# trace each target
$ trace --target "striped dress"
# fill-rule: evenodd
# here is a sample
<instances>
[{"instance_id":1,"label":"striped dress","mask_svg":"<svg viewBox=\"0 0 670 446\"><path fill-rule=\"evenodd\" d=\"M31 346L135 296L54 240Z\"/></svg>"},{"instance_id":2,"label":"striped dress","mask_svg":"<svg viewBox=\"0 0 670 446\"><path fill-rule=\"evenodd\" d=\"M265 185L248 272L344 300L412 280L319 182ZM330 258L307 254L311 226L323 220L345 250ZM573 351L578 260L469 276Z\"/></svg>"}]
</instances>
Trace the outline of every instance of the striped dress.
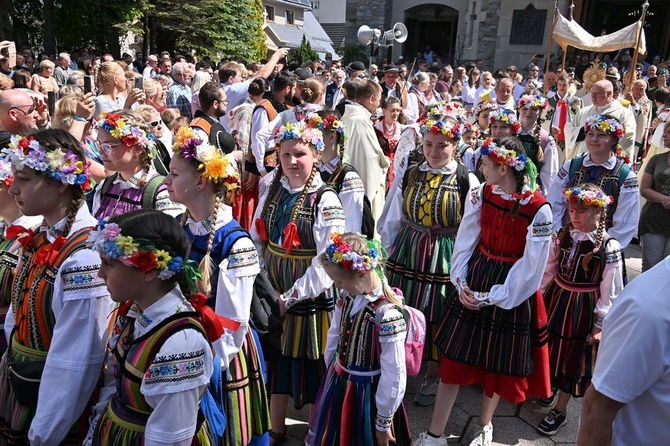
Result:
<instances>
[{"instance_id":1,"label":"striped dress","mask_svg":"<svg viewBox=\"0 0 670 446\"><path fill-rule=\"evenodd\" d=\"M0 243L0 335L0 356L7 350L7 344L6 337L1 333L4 333L4 323L11 303L12 285L15 270L18 264L19 254L21 244L15 239L3 239Z\"/></svg>"},{"instance_id":2,"label":"striped dress","mask_svg":"<svg viewBox=\"0 0 670 446\"><path fill-rule=\"evenodd\" d=\"M547 287L544 296L548 317L550 371L552 386L575 397L582 397L590 384L596 360L599 342L587 346L586 341L596 323L601 326L602 319L611 305L611 301L623 287L621 275L622 261L620 246L614 239L609 239L604 247L592 256L588 264L588 269L584 268L582 262L586 254L593 251L595 244L590 238L582 238L575 241L572 236L567 236L561 244L554 247L560 252L558 259L550 262L547 270L555 269L555 275ZM612 267L619 271L608 275L609 284L606 284L605 292L613 297L601 295L605 269Z\"/></svg>"},{"instance_id":3,"label":"striped dress","mask_svg":"<svg viewBox=\"0 0 670 446\"><path fill-rule=\"evenodd\" d=\"M223 406L227 421L227 425L223 439L223 444L240 446L252 443L254 437L264 435L270 428L269 408L263 369L261 347L247 321L243 322L239 330L245 330L246 334L235 357L223 359L229 365L222 375L223 387ZM236 279L250 276L255 277L258 272L258 255L252 241L234 219L216 229L211 254L214 269L212 273L212 293L222 292L223 295L214 295L207 304L223 316L235 320L239 320L239 314L231 314L223 308L238 307L232 303L216 302L220 299L243 299L235 294L253 290L235 289L238 282L229 277L232 270ZM192 244L189 258L199 263L206 253L211 224L208 220L196 223L190 219L185 229ZM227 259L227 271L220 271L220 264ZM243 237L249 242L245 245L236 243ZM219 287L220 280L227 282ZM194 235L193 231L197 231L199 235ZM232 342L227 338L227 344ZM200 227L205 230L199 232Z\"/></svg>"},{"instance_id":4,"label":"striped dress","mask_svg":"<svg viewBox=\"0 0 670 446\"><path fill-rule=\"evenodd\" d=\"M30 246L23 248L13 279L11 290L11 303L14 314L14 329L11 339L11 359L18 361L45 361L50 348L56 322L52 307L54 292L54 281L63 262L76 252L85 248L90 228L85 228L74 233L60 249L51 266L38 264L34 260L37 254L53 247L48 239L46 230L38 232ZM0 366L0 445L9 444L28 444L27 435L36 410L19 403L8 380L8 353L2 359ZM86 272L83 266L79 277L83 286L89 284L94 287L102 285L99 280L93 281L91 276L97 274L98 264L94 271ZM77 444L79 426L75 423L63 444Z\"/></svg>"},{"instance_id":5,"label":"striped dress","mask_svg":"<svg viewBox=\"0 0 670 446\"><path fill-rule=\"evenodd\" d=\"M154 409L148 404L141 390L144 383L148 386L170 381L175 387L183 386L183 382L195 380L205 372L205 351L184 352L170 357L164 356L157 356L165 343L174 335L189 336L188 332L195 331L207 338L198 313L193 311L178 312L159 322L145 333L135 338L135 324L142 324L141 318L126 317L129 305L125 305L120 308L110 345L114 360L114 376L116 383L116 392L100 415L93 437L93 444L97 446L144 446L144 438L147 422ZM196 432L191 444L195 446L206 446L218 444L209 431L207 422L199 411Z\"/></svg>"},{"instance_id":6,"label":"striped dress","mask_svg":"<svg viewBox=\"0 0 670 446\"><path fill-rule=\"evenodd\" d=\"M446 300L455 291L450 279L451 256L462 213L457 178L457 169L450 173L437 173L418 167L406 174L407 184L403 193L402 211L407 223L401 227L389 249L389 256L386 266L387 277L390 285L402 290L406 304L422 311L425 315L429 330L426 337L423 360L439 361L440 353L437 345L433 342L435 331L440 322ZM410 180L411 173L417 173L414 181Z\"/></svg>"},{"instance_id":7,"label":"striped dress","mask_svg":"<svg viewBox=\"0 0 670 446\"><path fill-rule=\"evenodd\" d=\"M314 297L301 300L289 308L283 319L283 332L281 340L281 353L270 359L269 377L271 393L293 395L295 409L301 409L303 405L315 402L320 383L326 371L323 358L332 310L334 306L333 297L334 291L330 290ZM290 192L283 184L272 197L268 197L267 211L261 214L268 240L263 250L264 264L273 287L282 294L295 288L296 281L306 275L317 252L315 232L316 213L320 212L330 231L340 231L344 229L344 217L339 198L332 200L335 205L326 207L321 202L326 194L336 195L334 191L327 189L317 175L298 214L297 224L301 245L287 254L281 243L283 230L290 221L291 212L301 192ZM325 271L315 273L325 275ZM333 283L328 278L327 283Z\"/></svg>"},{"instance_id":8,"label":"striped dress","mask_svg":"<svg viewBox=\"0 0 670 446\"><path fill-rule=\"evenodd\" d=\"M400 368L404 370L404 339L406 335L406 325L402 315L395 306L376 296L354 296L344 293L337 299L334 321L339 321L339 327L332 326L331 332L337 335L337 349L334 353L335 358L322 384L310 421L306 444L311 446L342 445L362 446L376 445L376 416L387 411L392 418L391 426L397 445L411 445L407 416L402 402L406 374L393 369L383 370L380 358L383 350L396 348L395 343L399 343L400 357L396 358ZM384 385L390 398L378 399L379 385ZM361 309L361 299L366 299ZM394 383L401 378L404 383Z\"/></svg>"},{"instance_id":9,"label":"striped dress","mask_svg":"<svg viewBox=\"0 0 670 446\"><path fill-rule=\"evenodd\" d=\"M549 393L548 361L546 343L546 311L541 298L535 290L528 290L527 298L514 308L505 309L496 305L485 306L476 311L467 309L460 303L457 290L448 298L444 319L437 332L436 340L444 353L440 373L443 382L465 385L476 383L483 384L486 395L491 396L495 393L513 403L523 402L528 396L546 397ZM526 204L520 206L519 214L513 219L509 214L514 202L494 193L492 187L484 184L481 208L481 239L469 258L466 281L473 292L489 292L496 285L505 283L510 269L523 257L528 233L527 229L533 222L536 214L546 201L539 191L534 192ZM548 222L537 230L549 231Z\"/></svg>"}]
</instances>

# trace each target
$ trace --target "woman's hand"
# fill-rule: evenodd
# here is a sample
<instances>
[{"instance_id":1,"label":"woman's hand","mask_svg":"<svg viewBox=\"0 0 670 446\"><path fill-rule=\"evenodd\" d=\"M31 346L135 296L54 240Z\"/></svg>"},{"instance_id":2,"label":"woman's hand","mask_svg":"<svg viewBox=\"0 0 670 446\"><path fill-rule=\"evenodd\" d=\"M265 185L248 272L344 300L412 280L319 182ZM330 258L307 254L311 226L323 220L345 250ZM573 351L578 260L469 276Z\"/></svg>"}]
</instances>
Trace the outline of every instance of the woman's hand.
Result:
<instances>
[{"instance_id":1,"label":"woman's hand","mask_svg":"<svg viewBox=\"0 0 670 446\"><path fill-rule=\"evenodd\" d=\"M377 442L379 446L388 446L390 442L395 442L395 437L392 435L391 430L383 431L376 430L376 436Z\"/></svg>"},{"instance_id":2,"label":"woman's hand","mask_svg":"<svg viewBox=\"0 0 670 446\"><path fill-rule=\"evenodd\" d=\"M87 120L93 117L95 109L95 98L93 93L86 93L77 103L76 116L83 118Z\"/></svg>"},{"instance_id":3,"label":"woman's hand","mask_svg":"<svg viewBox=\"0 0 670 446\"><path fill-rule=\"evenodd\" d=\"M467 309L475 311L480 309L477 306L478 302L474 296L474 292L467 288L462 287L459 296L460 301Z\"/></svg>"},{"instance_id":4,"label":"woman's hand","mask_svg":"<svg viewBox=\"0 0 670 446\"><path fill-rule=\"evenodd\" d=\"M600 343L601 337L601 329L597 328L593 328L590 335L587 337L586 344L588 345L592 345L598 343Z\"/></svg>"},{"instance_id":5,"label":"woman's hand","mask_svg":"<svg viewBox=\"0 0 670 446\"><path fill-rule=\"evenodd\" d=\"M259 176L252 173L247 172L247 174L243 185L244 191L250 191L257 187L259 180Z\"/></svg>"}]
</instances>

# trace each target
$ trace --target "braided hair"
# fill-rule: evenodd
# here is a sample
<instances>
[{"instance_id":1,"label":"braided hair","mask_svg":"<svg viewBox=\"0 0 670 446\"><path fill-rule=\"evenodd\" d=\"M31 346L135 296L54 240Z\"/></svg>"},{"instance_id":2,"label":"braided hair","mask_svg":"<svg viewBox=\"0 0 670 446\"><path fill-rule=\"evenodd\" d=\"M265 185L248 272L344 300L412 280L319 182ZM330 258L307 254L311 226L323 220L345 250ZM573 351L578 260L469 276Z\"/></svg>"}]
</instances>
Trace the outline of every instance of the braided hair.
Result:
<instances>
[{"instance_id":1,"label":"braided hair","mask_svg":"<svg viewBox=\"0 0 670 446\"><path fill-rule=\"evenodd\" d=\"M522 144L517 137L511 136L496 138L493 142L499 146L504 146L509 150L514 150L518 156L522 154L527 154ZM509 169L515 177L516 181L515 193L520 194L523 192L523 188L526 182L527 169L520 171L510 167ZM519 214L520 206L519 200L514 200L514 203L510 212L510 216L513 220Z\"/></svg>"},{"instance_id":2,"label":"braided hair","mask_svg":"<svg viewBox=\"0 0 670 446\"><path fill-rule=\"evenodd\" d=\"M337 172L342 168L345 151L345 138L344 134L340 134L336 132L334 132L337 138L336 142L338 149L339 162L337 168ZM336 120L341 120L341 115L337 110L331 109L322 109L316 113L324 120L330 116L334 116Z\"/></svg>"},{"instance_id":3,"label":"braided hair","mask_svg":"<svg viewBox=\"0 0 670 446\"><path fill-rule=\"evenodd\" d=\"M196 280L196 285L199 291L208 296L210 295L211 289L211 278L213 271L214 273L215 266L211 258L211 253L213 246L216 231L215 227L222 200L222 190L220 187L216 192L214 208L213 208L211 216L211 225L207 243L205 256L201 260L198 266L198 268L203 278Z\"/></svg>"},{"instance_id":4,"label":"braided hair","mask_svg":"<svg viewBox=\"0 0 670 446\"><path fill-rule=\"evenodd\" d=\"M80 143L68 131L57 129L47 129L36 133L33 135L36 141L42 146L48 149L53 150L59 148L65 151L71 151L81 160L85 160L86 156L81 149ZM78 211L85 203L85 193L78 185L69 185L67 190L70 197L67 216L66 224L62 234L67 237L74 223Z\"/></svg>"},{"instance_id":5,"label":"braided hair","mask_svg":"<svg viewBox=\"0 0 670 446\"><path fill-rule=\"evenodd\" d=\"M544 122L544 120L539 112L533 131L533 135L536 143L538 147L537 155L536 155L538 163L543 162L544 158L544 153L542 145L541 136L541 132L542 128L541 127Z\"/></svg>"}]
</instances>

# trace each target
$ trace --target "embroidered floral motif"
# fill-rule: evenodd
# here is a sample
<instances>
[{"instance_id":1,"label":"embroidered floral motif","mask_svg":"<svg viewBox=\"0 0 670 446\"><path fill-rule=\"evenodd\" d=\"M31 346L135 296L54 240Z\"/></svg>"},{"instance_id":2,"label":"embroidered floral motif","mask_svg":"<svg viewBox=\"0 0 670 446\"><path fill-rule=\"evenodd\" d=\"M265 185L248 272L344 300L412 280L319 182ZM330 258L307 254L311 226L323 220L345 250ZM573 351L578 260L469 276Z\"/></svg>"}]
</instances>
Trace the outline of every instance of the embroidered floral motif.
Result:
<instances>
[{"instance_id":1,"label":"embroidered floral motif","mask_svg":"<svg viewBox=\"0 0 670 446\"><path fill-rule=\"evenodd\" d=\"M552 222L544 222L538 223L533 225L532 232L532 237L546 237L551 236L552 232Z\"/></svg>"},{"instance_id":2,"label":"embroidered floral motif","mask_svg":"<svg viewBox=\"0 0 670 446\"><path fill-rule=\"evenodd\" d=\"M607 253L606 259L606 263L617 263L621 261L622 259L621 252L619 251L614 251L616 252Z\"/></svg>"},{"instance_id":3,"label":"embroidered floral motif","mask_svg":"<svg viewBox=\"0 0 670 446\"><path fill-rule=\"evenodd\" d=\"M198 350L200 351L156 357L153 363L147 370L144 376L145 384L150 385L159 383L176 382L182 381L199 377L204 373L204 350Z\"/></svg>"},{"instance_id":4,"label":"embroidered floral motif","mask_svg":"<svg viewBox=\"0 0 670 446\"><path fill-rule=\"evenodd\" d=\"M377 414L376 417L375 423L377 427L384 431L388 430L391 428L393 417L386 417L379 414Z\"/></svg>"},{"instance_id":5,"label":"embroidered floral motif","mask_svg":"<svg viewBox=\"0 0 670 446\"><path fill-rule=\"evenodd\" d=\"M637 189L639 186L637 177L632 177L634 178L629 178L624 181L622 188L625 189Z\"/></svg>"},{"instance_id":6,"label":"embroidered floral motif","mask_svg":"<svg viewBox=\"0 0 670 446\"><path fill-rule=\"evenodd\" d=\"M381 337L385 336L389 336L406 331L406 323L403 316L399 315L397 318L389 319L384 320L380 325L379 336Z\"/></svg>"},{"instance_id":7,"label":"embroidered floral motif","mask_svg":"<svg viewBox=\"0 0 670 446\"><path fill-rule=\"evenodd\" d=\"M325 207L322 212L326 221L335 220L343 220L345 217L343 209L340 207Z\"/></svg>"},{"instance_id":8,"label":"embroidered floral motif","mask_svg":"<svg viewBox=\"0 0 670 446\"><path fill-rule=\"evenodd\" d=\"M254 249L251 248L247 250L234 251L236 252L230 254L228 258L228 268L241 268L246 266L250 266L258 263L258 252Z\"/></svg>"}]
</instances>

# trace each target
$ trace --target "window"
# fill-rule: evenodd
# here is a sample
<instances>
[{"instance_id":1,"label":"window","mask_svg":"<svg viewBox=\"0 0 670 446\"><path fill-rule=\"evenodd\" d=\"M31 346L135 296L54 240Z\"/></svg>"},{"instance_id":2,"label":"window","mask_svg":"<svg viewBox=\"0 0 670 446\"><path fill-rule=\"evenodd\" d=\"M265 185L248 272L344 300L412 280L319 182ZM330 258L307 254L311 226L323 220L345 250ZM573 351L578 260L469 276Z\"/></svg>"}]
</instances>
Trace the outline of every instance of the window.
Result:
<instances>
[{"instance_id":1,"label":"window","mask_svg":"<svg viewBox=\"0 0 670 446\"><path fill-rule=\"evenodd\" d=\"M318 1L311 1L312 9L314 9L315 10L320 8L320 1L316 0Z\"/></svg>"},{"instance_id":2,"label":"window","mask_svg":"<svg viewBox=\"0 0 670 446\"><path fill-rule=\"evenodd\" d=\"M275 17L275 8L272 6L265 6L266 18L266 20L273 21L274 21Z\"/></svg>"},{"instance_id":3,"label":"window","mask_svg":"<svg viewBox=\"0 0 670 446\"><path fill-rule=\"evenodd\" d=\"M294 19L295 21L294 12L292 11L288 11L288 9L285 13L285 20L287 25L294 25Z\"/></svg>"}]
</instances>

